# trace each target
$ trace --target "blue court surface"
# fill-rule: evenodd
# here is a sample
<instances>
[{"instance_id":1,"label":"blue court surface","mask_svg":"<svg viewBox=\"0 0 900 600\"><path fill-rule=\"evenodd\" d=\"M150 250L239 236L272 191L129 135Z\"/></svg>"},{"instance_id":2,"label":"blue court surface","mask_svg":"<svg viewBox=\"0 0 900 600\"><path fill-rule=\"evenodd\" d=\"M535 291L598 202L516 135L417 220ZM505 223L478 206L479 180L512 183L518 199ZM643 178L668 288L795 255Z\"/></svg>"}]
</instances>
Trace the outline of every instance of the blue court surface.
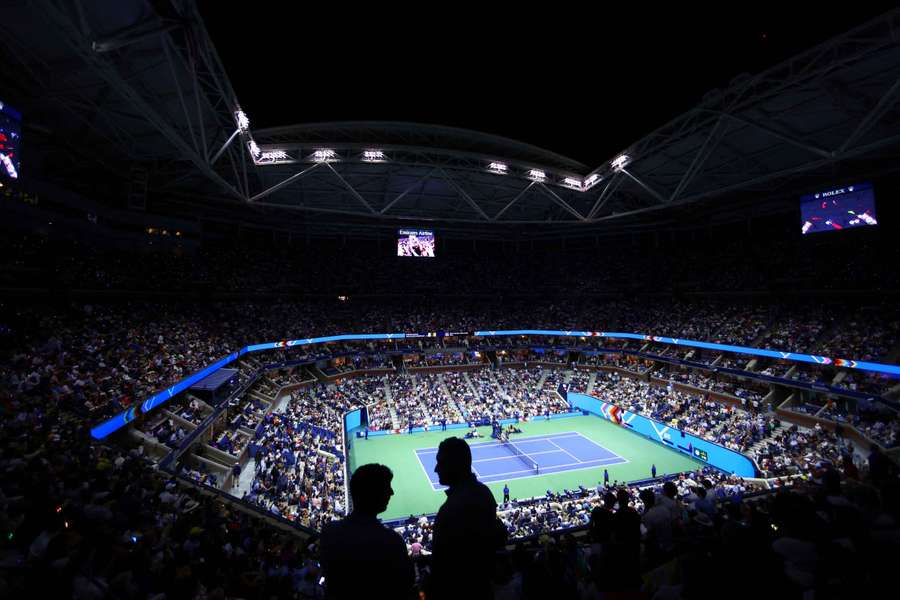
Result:
<instances>
[{"instance_id":1,"label":"blue court surface","mask_svg":"<svg viewBox=\"0 0 900 600\"><path fill-rule=\"evenodd\" d=\"M473 459L472 470L483 484L575 470L627 463L625 459L576 432L565 432L556 434L527 437L513 437L510 442L521 454L517 454L512 448L495 440L470 444ZM438 477L434 470L436 462L437 448L416 449L417 457L434 490L446 489L438 481Z\"/></svg>"}]
</instances>

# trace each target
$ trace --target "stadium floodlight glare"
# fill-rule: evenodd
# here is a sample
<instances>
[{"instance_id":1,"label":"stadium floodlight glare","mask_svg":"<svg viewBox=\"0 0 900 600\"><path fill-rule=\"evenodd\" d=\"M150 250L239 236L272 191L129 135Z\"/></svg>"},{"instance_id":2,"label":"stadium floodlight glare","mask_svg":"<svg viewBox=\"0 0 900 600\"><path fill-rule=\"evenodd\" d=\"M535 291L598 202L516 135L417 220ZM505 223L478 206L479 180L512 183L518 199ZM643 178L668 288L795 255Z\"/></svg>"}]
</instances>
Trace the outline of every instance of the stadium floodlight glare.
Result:
<instances>
[{"instance_id":1,"label":"stadium floodlight glare","mask_svg":"<svg viewBox=\"0 0 900 600\"><path fill-rule=\"evenodd\" d=\"M564 184L578 189L581 189L583 185L581 181L575 178L570 177L566 177L563 181Z\"/></svg>"},{"instance_id":2,"label":"stadium floodlight glare","mask_svg":"<svg viewBox=\"0 0 900 600\"><path fill-rule=\"evenodd\" d=\"M252 138L248 144L249 150L254 159L257 160L261 154L261 151L257 144Z\"/></svg>"},{"instance_id":3,"label":"stadium floodlight glare","mask_svg":"<svg viewBox=\"0 0 900 600\"><path fill-rule=\"evenodd\" d=\"M235 113L235 117L238 129L242 134L247 133L250 124L249 119L246 114L242 110L238 109Z\"/></svg>"},{"instance_id":4,"label":"stadium floodlight glare","mask_svg":"<svg viewBox=\"0 0 900 600\"><path fill-rule=\"evenodd\" d=\"M271 150L267 151L262 151L256 161L260 163L264 162L271 163L279 161L290 160L290 156L283 150Z\"/></svg>"},{"instance_id":5,"label":"stadium floodlight glare","mask_svg":"<svg viewBox=\"0 0 900 600\"><path fill-rule=\"evenodd\" d=\"M488 166L488 170L494 173L499 174L507 174L508 170L508 166L504 163L500 162L491 162Z\"/></svg>"},{"instance_id":6,"label":"stadium floodlight glare","mask_svg":"<svg viewBox=\"0 0 900 600\"><path fill-rule=\"evenodd\" d=\"M334 150L328 149L319 149L314 152L312 156L313 160L317 162L325 162L329 160L333 160L336 158L336 154Z\"/></svg>"},{"instance_id":7,"label":"stadium floodlight glare","mask_svg":"<svg viewBox=\"0 0 900 600\"><path fill-rule=\"evenodd\" d=\"M377 162L386 160L384 152L380 150L365 150L362 157L364 161L373 162Z\"/></svg>"},{"instance_id":8,"label":"stadium floodlight glare","mask_svg":"<svg viewBox=\"0 0 900 600\"><path fill-rule=\"evenodd\" d=\"M628 162L630 161L630 157L626 154L622 154L612 161L611 165L614 170L618 171L625 167Z\"/></svg>"},{"instance_id":9,"label":"stadium floodlight glare","mask_svg":"<svg viewBox=\"0 0 900 600\"><path fill-rule=\"evenodd\" d=\"M595 173L586 178L583 183L583 187L585 190L590 188L601 180L601 177Z\"/></svg>"},{"instance_id":10,"label":"stadium floodlight glare","mask_svg":"<svg viewBox=\"0 0 900 600\"><path fill-rule=\"evenodd\" d=\"M546 180L547 176L545 172L541 170L537 169L532 169L528 171L528 177L536 181L542 181Z\"/></svg>"}]
</instances>

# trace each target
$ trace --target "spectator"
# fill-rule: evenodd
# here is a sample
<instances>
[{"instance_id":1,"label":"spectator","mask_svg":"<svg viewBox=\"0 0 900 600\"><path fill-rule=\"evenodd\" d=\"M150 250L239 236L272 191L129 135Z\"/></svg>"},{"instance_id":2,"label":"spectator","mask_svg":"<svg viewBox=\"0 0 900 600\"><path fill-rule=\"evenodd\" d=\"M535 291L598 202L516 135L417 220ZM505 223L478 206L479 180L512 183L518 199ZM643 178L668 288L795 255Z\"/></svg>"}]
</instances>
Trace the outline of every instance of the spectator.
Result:
<instances>
[{"instance_id":1,"label":"spectator","mask_svg":"<svg viewBox=\"0 0 900 600\"><path fill-rule=\"evenodd\" d=\"M401 599L411 597L414 580L413 566L402 538L379 522L376 516L386 509L393 492L391 485L393 475L389 468L379 464L368 464L358 467L350 479L350 490L354 509L344 520L331 522L323 528L320 545L320 555L325 577L327 598L356 600L369 595Z\"/></svg>"},{"instance_id":2,"label":"spectator","mask_svg":"<svg viewBox=\"0 0 900 600\"><path fill-rule=\"evenodd\" d=\"M496 503L490 490L477 480L471 470L472 456L468 444L460 438L452 437L446 439L439 445L435 469L441 484L448 486L447 499L439 510L434 522L433 563L433 577L428 596L435 599L450 598L480 599L493 597L491 584L495 553L506 541L506 532L496 515Z\"/></svg>"}]
</instances>

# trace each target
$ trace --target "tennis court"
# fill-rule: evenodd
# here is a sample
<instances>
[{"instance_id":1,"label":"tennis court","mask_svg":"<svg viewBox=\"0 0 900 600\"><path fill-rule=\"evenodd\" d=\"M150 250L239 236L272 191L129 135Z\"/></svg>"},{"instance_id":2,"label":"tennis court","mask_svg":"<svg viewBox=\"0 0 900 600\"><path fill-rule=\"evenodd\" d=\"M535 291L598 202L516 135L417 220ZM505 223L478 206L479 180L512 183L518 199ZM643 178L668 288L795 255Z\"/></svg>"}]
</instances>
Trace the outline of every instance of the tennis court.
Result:
<instances>
[{"instance_id":1,"label":"tennis court","mask_svg":"<svg viewBox=\"0 0 900 600\"><path fill-rule=\"evenodd\" d=\"M604 479L604 470L609 472L610 481L631 481L649 477L653 464L660 475L694 469L702 465L698 460L649 440L607 420L591 415L560 419L528 421L516 424L524 433L512 435L512 442L524 457L490 438L491 426L477 428L483 437L466 440L472 448L474 472L491 489L499 503L502 499L504 485L508 484L513 498L543 496L548 490L576 489L580 484L591 488ZM464 430L437 431L379 436L366 440L351 437L348 460L350 473L360 464L377 463L387 465L394 473L392 487L395 493L381 518L392 519L436 512L446 498L434 472L436 449L444 438L465 434ZM533 463L538 463L538 474L533 469Z\"/></svg>"},{"instance_id":2,"label":"tennis court","mask_svg":"<svg viewBox=\"0 0 900 600\"><path fill-rule=\"evenodd\" d=\"M514 438L508 443L490 441L470 444L473 459L472 470L483 484L562 472L624 463L628 461L575 431L554 434ZM438 448L416 449L416 455L434 490L445 489L438 482L438 477L434 470Z\"/></svg>"}]
</instances>

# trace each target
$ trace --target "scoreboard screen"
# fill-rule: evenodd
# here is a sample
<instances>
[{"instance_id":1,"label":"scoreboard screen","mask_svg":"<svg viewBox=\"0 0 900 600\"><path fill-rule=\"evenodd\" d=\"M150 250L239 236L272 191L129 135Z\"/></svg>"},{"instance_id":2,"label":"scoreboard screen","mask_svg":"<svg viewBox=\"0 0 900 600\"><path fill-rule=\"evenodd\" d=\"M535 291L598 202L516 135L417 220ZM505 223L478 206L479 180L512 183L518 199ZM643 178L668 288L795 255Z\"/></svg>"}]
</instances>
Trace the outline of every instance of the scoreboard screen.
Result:
<instances>
[{"instance_id":1,"label":"scoreboard screen","mask_svg":"<svg viewBox=\"0 0 900 600\"><path fill-rule=\"evenodd\" d=\"M402 257L435 257L435 238L433 230L411 229L400 229L398 233L397 252L397 256Z\"/></svg>"},{"instance_id":2,"label":"scoreboard screen","mask_svg":"<svg viewBox=\"0 0 900 600\"><path fill-rule=\"evenodd\" d=\"M0 179L18 179L20 168L19 150L20 146L21 114L0 100Z\"/></svg>"},{"instance_id":3,"label":"scoreboard screen","mask_svg":"<svg viewBox=\"0 0 900 600\"><path fill-rule=\"evenodd\" d=\"M877 225L874 191L871 183L861 183L801 196L801 231L803 235L820 232L837 231L853 228Z\"/></svg>"}]
</instances>

